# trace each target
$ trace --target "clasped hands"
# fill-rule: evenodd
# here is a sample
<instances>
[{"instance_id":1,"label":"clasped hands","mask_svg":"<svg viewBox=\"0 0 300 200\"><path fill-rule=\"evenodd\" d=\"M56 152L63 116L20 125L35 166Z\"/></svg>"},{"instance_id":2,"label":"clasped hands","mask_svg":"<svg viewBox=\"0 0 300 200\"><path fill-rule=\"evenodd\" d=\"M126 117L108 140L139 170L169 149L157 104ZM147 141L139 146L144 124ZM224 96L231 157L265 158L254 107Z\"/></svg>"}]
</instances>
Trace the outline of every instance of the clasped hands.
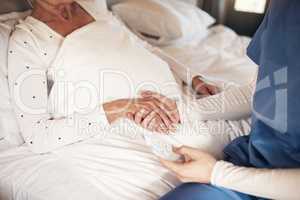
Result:
<instances>
[{"instance_id":1,"label":"clasped hands","mask_svg":"<svg viewBox=\"0 0 300 200\"><path fill-rule=\"evenodd\" d=\"M133 121L144 128L149 130L153 132L164 133L170 133L175 131L177 126L181 121L179 111L177 107L176 101L158 93L149 91L144 91L140 93L140 98L134 99L124 99L118 100L104 104L103 107L109 122L113 122L120 118L127 118ZM199 78L199 76L193 77L192 86L195 92L196 93L202 95L213 95L217 93L217 87L206 83Z\"/></svg>"},{"instance_id":2,"label":"clasped hands","mask_svg":"<svg viewBox=\"0 0 300 200\"><path fill-rule=\"evenodd\" d=\"M127 118L133 121L144 128L149 130L153 132L163 133L167 133L175 131L176 125L180 123L180 117L176 102L175 101L160 94L154 92L148 91L144 91L140 93L140 98L132 99L121 99L110 102L103 104L104 111L109 122L112 123L117 120L121 118Z\"/></svg>"}]
</instances>

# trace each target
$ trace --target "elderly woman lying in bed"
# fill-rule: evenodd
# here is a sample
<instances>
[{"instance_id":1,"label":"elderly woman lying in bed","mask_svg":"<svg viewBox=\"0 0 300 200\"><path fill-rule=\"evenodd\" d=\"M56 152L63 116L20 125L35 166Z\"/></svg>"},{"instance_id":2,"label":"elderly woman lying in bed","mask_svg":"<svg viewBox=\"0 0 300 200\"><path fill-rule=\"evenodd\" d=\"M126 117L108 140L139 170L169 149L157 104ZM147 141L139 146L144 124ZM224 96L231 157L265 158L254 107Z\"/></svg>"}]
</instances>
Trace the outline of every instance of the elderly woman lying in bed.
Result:
<instances>
[{"instance_id":1,"label":"elderly woman lying in bed","mask_svg":"<svg viewBox=\"0 0 300 200\"><path fill-rule=\"evenodd\" d=\"M167 133L173 130L175 124L184 123L185 118L191 118L192 113L198 115L202 120L204 116L194 112L184 114L179 112L177 105L181 104L182 100L174 101L171 97L178 96L181 92L179 91L169 67L184 81L188 82L186 69L158 50L150 47L141 42L105 10L102 4L91 1L78 1L74 3L60 5L59 11L63 17L58 17L47 9L45 2L39 0L35 5L32 15L19 25L11 38L9 61L9 77L14 101L24 139L36 152L46 152L91 136L98 132L83 134L83 127L87 129L94 124L108 125L122 118L128 117L151 131ZM199 78L193 78L194 89L205 94L215 94L215 87L203 83ZM143 98L137 95L141 89L153 90L165 95L143 93ZM226 111L226 106L219 105L220 111ZM206 113L206 120L215 118ZM202 105L208 106L203 99ZM88 95L84 89L88 89Z\"/></svg>"},{"instance_id":2,"label":"elderly woman lying in bed","mask_svg":"<svg viewBox=\"0 0 300 200\"><path fill-rule=\"evenodd\" d=\"M9 56L9 78L12 95L23 138L33 151L41 153L51 151L63 146L97 135L111 124L123 118L129 118L146 129L159 133L181 132L180 125L191 127L187 121L217 119L222 117L222 115L215 116L216 110L220 114L228 111L229 117L233 119L243 113L242 108L248 109L251 95L251 87L247 86L246 93L238 93L238 98L245 98L237 113L231 110L233 102L222 102L221 97L225 100L235 94L234 90L222 94L213 98L203 99L200 104L188 103L181 98L181 92L172 72L180 77L182 81L188 83L187 77L191 77L185 68L161 52L140 41L106 10L105 6L99 1L92 1L77 0L58 5L51 5L42 1L37 1L31 15L18 25L11 38ZM206 94L216 94L216 87L205 83L196 76L192 80L194 88L198 93ZM213 112L209 110L213 104ZM149 92L138 93L145 90Z\"/></svg>"}]
</instances>

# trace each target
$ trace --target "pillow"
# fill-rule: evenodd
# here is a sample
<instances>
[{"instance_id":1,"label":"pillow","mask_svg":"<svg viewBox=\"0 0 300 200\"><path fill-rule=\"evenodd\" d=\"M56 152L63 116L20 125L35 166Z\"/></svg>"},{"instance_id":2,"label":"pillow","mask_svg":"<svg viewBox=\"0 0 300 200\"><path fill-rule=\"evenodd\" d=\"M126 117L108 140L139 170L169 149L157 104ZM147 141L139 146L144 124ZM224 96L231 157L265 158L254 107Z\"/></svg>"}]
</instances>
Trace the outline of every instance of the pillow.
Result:
<instances>
[{"instance_id":1,"label":"pillow","mask_svg":"<svg viewBox=\"0 0 300 200\"><path fill-rule=\"evenodd\" d=\"M0 1L1 3L0 10L0 14L9 13L15 11L22 11L27 10L29 9L29 5L28 5L26 0L2 0Z\"/></svg>"},{"instance_id":2,"label":"pillow","mask_svg":"<svg viewBox=\"0 0 300 200\"><path fill-rule=\"evenodd\" d=\"M145 40L154 45L159 45L159 46L172 44L176 41L188 38L207 30L207 28L215 22L215 20L211 16L194 5L178 0L166 0L162 1L158 0L127 0L127 1L116 4L112 6L112 12L116 15L134 32Z\"/></svg>"}]
</instances>

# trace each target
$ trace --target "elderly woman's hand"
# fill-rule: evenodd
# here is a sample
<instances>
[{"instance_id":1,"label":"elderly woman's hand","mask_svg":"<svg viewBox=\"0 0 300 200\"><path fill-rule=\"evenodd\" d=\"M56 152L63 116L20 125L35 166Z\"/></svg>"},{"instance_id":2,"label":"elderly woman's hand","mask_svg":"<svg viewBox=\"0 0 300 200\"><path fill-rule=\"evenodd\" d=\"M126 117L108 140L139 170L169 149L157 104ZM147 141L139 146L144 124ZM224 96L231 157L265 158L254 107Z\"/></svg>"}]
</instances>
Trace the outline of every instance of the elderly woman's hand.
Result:
<instances>
[{"instance_id":1,"label":"elderly woman's hand","mask_svg":"<svg viewBox=\"0 0 300 200\"><path fill-rule=\"evenodd\" d=\"M57 17L61 20L66 21L72 19L71 4L75 1L73 0L36 0L37 3L46 10L53 15Z\"/></svg>"},{"instance_id":2,"label":"elderly woman's hand","mask_svg":"<svg viewBox=\"0 0 300 200\"><path fill-rule=\"evenodd\" d=\"M157 131L157 127L163 127L162 129L160 128L158 132L167 133L175 131L175 125L179 123L180 123L180 119L179 112L177 108L177 105L175 101L160 94L154 92L148 91L143 91L142 93L141 91L141 96L144 100L152 102L154 107L158 108L159 114L157 115L155 111L147 110L143 108L139 110L136 112L129 112L127 115L129 119L131 119L143 127L151 131Z\"/></svg>"},{"instance_id":3,"label":"elderly woman's hand","mask_svg":"<svg viewBox=\"0 0 300 200\"><path fill-rule=\"evenodd\" d=\"M161 160L161 163L167 168L174 172L177 176L182 182L193 182L200 183L209 184L212 176L213 169L217 161L213 156L207 153L197 149L186 147L180 147L182 148L174 149L174 152L178 154L183 156L184 160L183 162L176 162L164 160Z\"/></svg>"},{"instance_id":4,"label":"elderly woman's hand","mask_svg":"<svg viewBox=\"0 0 300 200\"><path fill-rule=\"evenodd\" d=\"M168 132L170 125L173 123L171 118L168 114L164 112L165 106L159 102L158 102L153 98L140 98L136 99L123 99L117 100L103 104L103 107L107 117L108 121L111 123L121 118L128 118L136 122L143 127L152 131L163 133ZM133 113L141 113L149 117L141 123L137 118L139 117L133 117Z\"/></svg>"}]
</instances>

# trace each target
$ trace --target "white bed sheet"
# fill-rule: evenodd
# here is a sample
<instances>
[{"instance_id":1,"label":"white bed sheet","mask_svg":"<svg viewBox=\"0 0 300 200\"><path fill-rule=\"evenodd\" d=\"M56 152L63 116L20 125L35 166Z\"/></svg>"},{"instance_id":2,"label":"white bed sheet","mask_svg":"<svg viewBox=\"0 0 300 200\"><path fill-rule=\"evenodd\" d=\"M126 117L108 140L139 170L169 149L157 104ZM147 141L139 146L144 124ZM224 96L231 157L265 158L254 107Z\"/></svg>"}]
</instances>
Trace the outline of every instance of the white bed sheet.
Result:
<instances>
[{"instance_id":1,"label":"white bed sheet","mask_svg":"<svg viewBox=\"0 0 300 200\"><path fill-rule=\"evenodd\" d=\"M117 129L117 131L113 129L105 135L98 135L97 137L65 147L50 154L38 155L33 153L25 146L13 148L9 148L0 152L0 200L78 200L87 199L91 200L95 199L120 200L155 200L173 188L179 183L175 176L161 166L157 158L146 145L144 141L139 135L127 130ZM238 136L243 134L249 132L250 124L248 120L236 122L230 122L229 126L233 127L233 132L229 135L234 135ZM218 142L230 141L229 136L220 136L215 137L228 137L228 140L211 140L209 146L218 145Z\"/></svg>"},{"instance_id":2,"label":"white bed sheet","mask_svg":"<svg viewBox=\"0 0 300 200\"><path fill-rule=\"evenodd\" d=\"M79 176L80 175L69 167L65 160L60 159L55 155L33 155L26 147L18 147L20 148L11 149L1 153L0 158L0 200L36 200L53 199L51 200L59 199L76 199L101 199L102 195L89 183Z\"/></svg>"},{"instance_id":3,"label":"white bed sheet","mask_svg":"<svg viewBox=\"0 0 300 200\"><path fill-rule=\"evenodd\" d=\"M130 137L111 134L111 135L104 138L101 136L63 148L51 154L39 155L32 154L26 147L11 148L0 153L0 200L61 200L104 199L115 200L124 199L133 200L137 199L154 200L178 184L178 180L159 164L158 160L151 152L140 138Z\"/></svg>"},{"instance_id":4,"label":"white bed sheet","mask_svg":"<svg viewBox=\"0 0 300 200\"><path fill-rule=\"evenodd\" d=\"M1 139L0 140L0 152L1 152L13 147L10 143L3 138Z\"/></svg>"},{"instance_id":5,"label":"white bed sheet","mask_svg":"<svg viewBox=\"0 0 300 200\"><path fill-rule=\"evenodd\" d=\"M218 25L210 28L208 36L205 39L198 42L187 43L183 45L171 46L163 47L162 50L171 56L175 58L180 62L188 67L193 73L197 73L201 75L206 79L222 87L224 85L232 85L239 86L246 85L254 81L256 77L258 68L256 64L250 60L246 54L246 51L251 39L247 37L240 36L228 27L222 25Z\"/></svg>"}]
</instances>

